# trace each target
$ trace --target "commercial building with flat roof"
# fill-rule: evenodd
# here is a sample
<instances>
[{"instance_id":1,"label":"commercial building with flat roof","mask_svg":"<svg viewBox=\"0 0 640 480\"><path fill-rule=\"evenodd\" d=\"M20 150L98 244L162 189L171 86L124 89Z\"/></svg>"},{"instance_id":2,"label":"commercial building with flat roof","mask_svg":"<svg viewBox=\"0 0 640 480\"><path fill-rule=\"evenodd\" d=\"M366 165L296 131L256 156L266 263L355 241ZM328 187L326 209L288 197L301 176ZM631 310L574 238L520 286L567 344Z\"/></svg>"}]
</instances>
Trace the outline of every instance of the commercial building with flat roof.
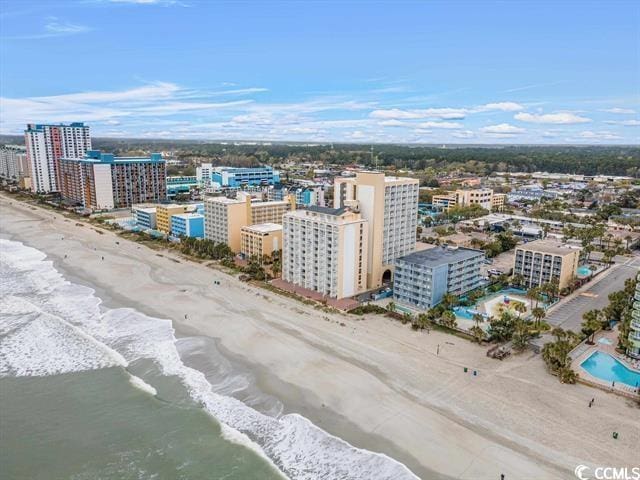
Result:
<instances>
[{"instance_id":1,"label":"commercial building with flat roof","mask_svg":"<svg viewBox=\"0 0 640 480\"><path fill-rule=\"evenodd\" d=\"M225 243L235 252L241 252L241 227L257 224L272 223L282 224L283 215L296 208L295 198L290 197L284 201L265 202L253 201L249 195L241 195L236 199L231 199L224 197L210 197L205 199L205 238L218 243Z\"/></svg>"},{"instance_id":2,"label":"commercial building with flat roof","mask_svg":"<svg viewBox=\"0 0 640 480\"><path fill-rule=\"evenodd\" d=\"M171 216L171 235L178 237L185 237L204 238L204 215L192 212L190 213L185 213L175 214Z\"/></svg>"},{"instance_id":3,"label":"commercial building with flat roof","mask_svg":"<svg viewBox=\"0 0 640 480\"><path fill-rule=\"evenodd\" d=\"M361 215L347 208L334 209L323 207L310 207L305 210L298 210L284 215L283 228L282 279L303 288L314 291L335 299L339 299L356 295L366 290L367 269L368 233L367 222Z\"/></svg>"},{"instance_id":4,"label":"commercial building with flat roof","mask_svg":"<svg viewBox=\"0 0 640 480\"><path fill-rule=\"evenodd\" d=\"M484 261L485 255L483 251L464 248L453 248L444 246L418 251L397 259L393 291L394 300L401 304L422 310L431 308L440 303L444 294L448 293L459 296L482 285L481 265Z\"/></svg>"},{"instance_id":5,"label":"commercial building with flat roof","mask_svg":"<svg viewBox=\"0 0 640 480\"><path fill-rule=\"evenodd\" d=\"M503 209L506 198L506 194L496 193L490 188L482 188L478 189L461 189L442 195L433 195L432 202L433 207L446 211L456 206L460 206L465 207L473 205L479 205L480 207L490 211L499 211Z\"/></svg>"},{"instance_id":6,"label":"commercial building with flat roof","mask_svg":"<svg viewBox=\"0 0 640 480\"><path fill-rule=\"evenodd\" d=\"M527 243L516 247L514 257L513 274L522 276L524 285L530 288L554 281L558 283L558 288L561 290L568 286L576 276L581 251L579 247L568 246L558 241L546 239Z\"/></svg>"},{"instance_id":7,"label":"commercial building with flat roof","mask_svg":"<svg viewBox=\"0 0 640 480\"><path fill-rule=\"evenodd\" d=\"M213 184L220 188L234 188L249 185L257 186L260 185L272 185L279 182L279 173L269 166L249 167L214 167L211 163L206 163L197 168L197 174L198 180L201 185L206 186Z\"/></svg>"},{"instance_id":8,"label":"commercial building with flat roof","mask_svg":"<svg viewBox=\"0 0 640 480\"><path fill-rule=\"evenodd\" d=\"M103 153L98 150L90 150L81 158L60 158L60 192L63 199L90 208L99 210L130 207L138 203L158 203L166 200L166 164L160 154L153 154L149 157L116 157L112 154Z\"/></svg>"},{"instance_id":9,"label":"commercial building with flat roof","mask_svg":"<svg viewBox=\"0 0 640 480\"><path fill-rule=\"evenodd\" d=\"M271 256L273 253L282 249L282 237L283 227L281 224L269 223L264 223L241 227L241 254L246 258L262 258L265 256Z\"/></svg>"},{"instance_id":10,"label":"commercial building with flat roof","mask_svg":"<svg viewBox=\"0 0 640 480\"><path fill-rule=\"evenodd\" d=\"M140 206L132 206L132 213L135 220L137 226L141 228L146 230L151 229L156 229L157 225L156 218L156 207Z\"/></svg>"},{"instance_id":11,"label":"commercial building with flat roof","mask_svg":"<svg viewBox=\"0 0 640 480\"><path fill-rule=\"evenodd\" d=\"M30 176L30 170L26 153L26 148L19 145L7 145L0 148L0 178L17 182Z\"/></svg>"},{"instance_id":12,"label":"commercial building with flat roof","mask_svg":"<svg viewBox=\"0 0 640 480\"><path fill-rule=\"evenodd\" d=\"M192 204L169 204L167 205L161 205L157 206L156 214L157 216L157 230L166 234L170 234L172 231L172 217L178 214L188 213L196 210L196 206Z\"/></svg>"},{"instance_id":13,"label":"commercial building with flat roof","mask_svg":"<svg viewBox=\"0 0 640 480\"><path fill-rule=\"evenodd\" d=\"M394 260L415 250L418 210L419 179L385 176L383 172L361 171L354 177L335 179L334 190L334 208L351 206L357 208L363 219L367 220L368 233L367 274L367 289L379 288L383 283L390 281L394 270Z\"/></svg>"}]
</instances>

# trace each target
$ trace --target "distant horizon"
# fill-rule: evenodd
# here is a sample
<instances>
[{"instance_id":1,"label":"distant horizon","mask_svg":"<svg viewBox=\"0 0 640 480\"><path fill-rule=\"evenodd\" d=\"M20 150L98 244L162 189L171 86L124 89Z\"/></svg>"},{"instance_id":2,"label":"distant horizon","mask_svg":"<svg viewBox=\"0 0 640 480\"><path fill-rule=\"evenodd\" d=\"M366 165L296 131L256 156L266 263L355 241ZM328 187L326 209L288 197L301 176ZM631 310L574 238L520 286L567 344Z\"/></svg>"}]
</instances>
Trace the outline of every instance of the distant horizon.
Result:
<instances>
[{"instance_id":1,"label":"distant horizon","mask_svg":"<svg viewBox=\"0 0 640 480\"><path fill-rule=\"evenodd\" d=\"M78 119L92 126L93 136L109 138L172 138L188 140L231 138L235 141L390 144L640 145L640 60L636 52L640 15L634 2L503 2L497 1L419 2L277 2L273 1L213 2L202 0L50 0L4 0L0 20L0 82L0 134L19 134L27 122L58 122Z\"/></svg>"},{"instance_id":2,"label":"distant horizon","mask_svg":"<svg viewBox=\"0 0 640 480\"><path fill-rule=\"evenodd\" d=\"M129 141L133 140L141 142L167 142L198 143L228 144L265 145L270 144L293 145L323 146L332 145L360 145L364 146L381 145L416 147L475 147L499 148L518 147L565 147L588 148L596 147L601 148L623 147L640 148L640 143L621 144L609 143L605 144L567 143L454 143L450 142L446 143L441 142L423 143L380 142L348 141L328 141L292 140L261 140L239 139L225 139L185 138L163 137L149 138L141 137L121 137L99 136L92 135L93 140ZM12 134L0 133L0 141L5 137L17 137L23 139L23 134Z\"/></svg>"}]
</instances>

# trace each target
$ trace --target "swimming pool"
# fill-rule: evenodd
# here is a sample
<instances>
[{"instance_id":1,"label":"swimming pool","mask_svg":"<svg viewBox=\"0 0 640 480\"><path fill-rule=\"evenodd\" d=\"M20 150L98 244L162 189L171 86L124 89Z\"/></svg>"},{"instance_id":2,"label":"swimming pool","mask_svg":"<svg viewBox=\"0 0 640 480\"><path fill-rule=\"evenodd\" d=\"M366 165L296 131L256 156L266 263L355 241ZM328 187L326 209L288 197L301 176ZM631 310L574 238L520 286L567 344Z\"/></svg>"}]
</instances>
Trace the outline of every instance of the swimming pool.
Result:
<instances>
[{"instance_id":1,"label":"swimming pool","mask_svg":"<svg viewBox=\"0 0 640 480\"><path fill-rule=\"evenodd\" d=\"M593 273L592 272L588 266L582 266L577 269L578 276L582 276L584 277L589 276Z\"/></svg>"},{"instance_id":2,"label":"swimming pool","mask_svg":"<svg viewBox=\"0 0 640 480\"><path fill-rule=\"evenodd\" d=\"M634 388L640 385L640 373L629 369L615 358L608 354L596 351L580 365L581 367L591 375L604 381L622 383Z\"/></svg>"}]
</instances>

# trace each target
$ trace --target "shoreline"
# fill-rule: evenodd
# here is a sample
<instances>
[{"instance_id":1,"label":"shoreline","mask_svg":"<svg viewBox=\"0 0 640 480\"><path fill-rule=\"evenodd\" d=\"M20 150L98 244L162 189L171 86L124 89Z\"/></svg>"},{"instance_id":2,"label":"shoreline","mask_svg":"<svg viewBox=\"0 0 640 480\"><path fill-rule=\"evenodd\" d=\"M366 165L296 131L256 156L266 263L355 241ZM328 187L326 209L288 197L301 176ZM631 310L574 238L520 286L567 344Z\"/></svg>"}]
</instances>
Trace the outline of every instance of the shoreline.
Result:
<instances>
[{"instance_id":1,"label":"shoreline","mask_svg":"<svg viewBox=\"0 0 640 480\"><path fill-rule=\"evenodd\" d=\"M499 478L502 472L509 478L570 478L577 463L633 462L633 446L640 442L640 422L625 402L596 393L587 387L561 385L544 371L540 358L517 358L503 363L485 359L484 349L440 332L414 332L388 319L373 317L357 318L319 312L297 302L245 284L221 272L180 258L180 264L170 259L176 255L159 253L106 232L102 236L63 217L60 213L26 205L0 195L1 233L45 252L67 279L93 288L106 306L129 306L149 315L172 320L177 334L194 334L216 339L224 355L255 373L259 389L282 400L286 411L302 414L321 428L361 448L385 454L401 462L422 478ZM607 410L596 420L578 407L594 394ZM480 371L478 379L461 375L459 365L468 365ZM621 431L621 440L613 445L603 434L614 427ZM445 347L439 358L432 353L437 342ZM211 287L212 279L221 280L221 287ZM70 248L74 249L68 260L62 254ZM322 317L346 323L345 328ZM109 257L104 263L99 260L98 253ZM189 312L185 321L180 312ZM588 461L577 460L588 455Z\"/></svg>"}]
</instances>

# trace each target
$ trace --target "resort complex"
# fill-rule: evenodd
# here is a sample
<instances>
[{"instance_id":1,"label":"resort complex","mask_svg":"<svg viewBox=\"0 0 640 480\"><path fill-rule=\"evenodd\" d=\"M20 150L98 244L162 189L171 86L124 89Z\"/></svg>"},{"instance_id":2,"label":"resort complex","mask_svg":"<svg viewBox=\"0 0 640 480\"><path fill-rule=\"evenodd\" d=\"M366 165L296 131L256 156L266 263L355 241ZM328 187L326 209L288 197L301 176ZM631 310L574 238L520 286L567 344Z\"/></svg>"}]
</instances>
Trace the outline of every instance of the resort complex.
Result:
<instances>
[{"instance_id":1,"label":"resort complex","mask_svg":"<svg viewBox=\"0 0 640 480\"><path fill-rule=\"evenodd\" d=\"M544 185L528 176L505 174L470 175L452 171L442 174L358 163L292 162L274 157L260 166L255 158L225 166L220 154L203 158L197 153L130 149L109 153L93 148L88 125L72 124L67 126L29 125L25 133L26 149L10 145L0 150L1 203L17 217L9 222L10 230L54 252L56 262L98 272L115 272L114 303L142 291L150 308L141 321L129 307L86 313L87 321L101 320L89 331L109 348L120 343L109 339L111 320L124 314L126 328L139 329L150 344L142 347L143 358L158 354L158 364L199 389L201 377L164 363L169 359L214 365L211 378L233 367L224 357L226 349L263 365L274 365L318 396L315 407L321 413L330 402L339 408L345 400L340 394L354 382L359 385L350 399L364 429L410 404L412 415L402 419L395 436L403 439L406 432L429 443L421 421L433 421L428 405L458 409L482 413L482 422L518 429L525 436L534 429L541 446L550 428L562 436L578 403L606 402L599 394L636 401L640 398L640 220L640 209L610 206L612 194L625 198L625 206L640 197L640 185L632 179L543 178ZM251 414L252 422L238 424L241 432L258 439L288 419L270 393L285 391L279 378L264 398L235 380L214 386L215 401L201 400L232 424L238 410L254 402L268 413ZM489 474L456 470L457 478L493 478L503 453L482 464L486 449L481 447L475 457ZM26 229L36 217L45 230L55 224L55 235L32 236ZM464 427L472 441L460 450L462 463L470 445L495 440ZM197 333L175 341L179 351L161 352L173 347L174 329L164 317L183 322L175 331ZM509 478L528 478L534 464L509 470ZM54 301L41 307L54 318L68 313ZM494 409L496 399L510 408L508 423ZM131 356L138 346L127 333L122 351ZM624 432L627 452L635 434L617 424L612 432ZM394 467L385 479L407 478L405 467ZM560 412L546 423L547 397ZM231 404L220 406L219 399L231 389L236 396ZM384 405L370 418L368 397ZM82 327L83 320L70 315L69 331ZM522 404L526 404L536 421L522 420ZM141 394L156 389L132 379ZM475 416L465 416L459 425L475 424ZM321 470L308 463L309 479ZM85 347L82 335L70 351ZM7 244L7 251L30 247ZM24 282L25 289L39 286L39 282ZM155 333L154 321L168 330ZM569 438L581 438L582 425ZM547 478L545 466L534 478ZM291 388L293 398L308 398ZM303 424L304 439L313 438ZM403 403L386 406L400 396ZM79 304L100 305L96 299ZM583 424L594 419L583 414ZM421 445L412 454L423 455ZM364 478L378 478L369 471Z\"/></svg>"}]
</instances>

